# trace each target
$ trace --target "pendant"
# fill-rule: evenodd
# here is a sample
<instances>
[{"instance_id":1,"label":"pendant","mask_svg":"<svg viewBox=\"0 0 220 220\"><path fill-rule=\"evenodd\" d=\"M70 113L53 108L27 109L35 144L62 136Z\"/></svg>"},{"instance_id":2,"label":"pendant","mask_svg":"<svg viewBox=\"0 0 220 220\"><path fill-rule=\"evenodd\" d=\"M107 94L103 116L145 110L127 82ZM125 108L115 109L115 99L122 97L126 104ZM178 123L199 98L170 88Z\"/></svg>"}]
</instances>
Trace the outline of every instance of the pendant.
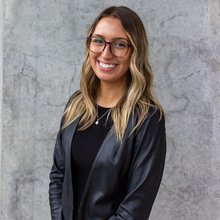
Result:
<instances>
[{"instance_id":1,"label":"pendant","mask_svg":"<svg viewBox=\"0 0 220 220\"><path fill-rule=\"evenodd\" d=\"M99 123L98 119L95 123L97 126Z\"/></svg>"}]
</instances>

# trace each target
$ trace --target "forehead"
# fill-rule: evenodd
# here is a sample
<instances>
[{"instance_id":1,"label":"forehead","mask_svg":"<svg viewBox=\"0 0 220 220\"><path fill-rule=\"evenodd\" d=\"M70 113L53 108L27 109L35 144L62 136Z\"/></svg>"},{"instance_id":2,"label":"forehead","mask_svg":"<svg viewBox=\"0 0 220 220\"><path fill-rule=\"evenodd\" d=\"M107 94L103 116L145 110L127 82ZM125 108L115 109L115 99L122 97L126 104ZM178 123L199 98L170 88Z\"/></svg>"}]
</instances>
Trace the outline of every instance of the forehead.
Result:
<instances>
[{"instance_id":1,"label":"forehead","mask_svg":"<svg viewBox=\"0 0 220 220\"><path fill-rule=\"evenodd\" d=\"M128 38L125 32L119 19L110 17L105 17L107 18L102 18L98 23L95 28L93 35L100 35L107 39L121 38L128 39Z\"/></svg>"}]
</instances>

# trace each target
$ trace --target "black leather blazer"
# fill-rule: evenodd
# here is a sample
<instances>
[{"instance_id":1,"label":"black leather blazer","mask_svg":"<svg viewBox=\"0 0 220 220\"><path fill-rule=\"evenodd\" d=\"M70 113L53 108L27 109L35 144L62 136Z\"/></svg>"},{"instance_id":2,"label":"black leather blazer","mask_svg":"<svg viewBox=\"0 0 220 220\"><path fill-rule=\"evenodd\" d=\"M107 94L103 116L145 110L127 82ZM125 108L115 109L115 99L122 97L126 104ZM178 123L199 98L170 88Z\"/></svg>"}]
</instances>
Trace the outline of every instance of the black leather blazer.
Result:
<instances>
[{"instance_id":1,"label":"black leather blazer","mask_svg":"<svg viewBox=\"0 0 220 220\"><path fill-rule=\"evenodd\" d=\"M160 185L164 166L166 148L165 125L164 116L159 122L159 110L155 110L151 107L141 127L130 135L137 121L137 114L129 121L122 143L117 142L115 134L109 133L102 144L92 166L84 191L78 212L80 217L79 220L148 220L151 209ZM50 175L49 199L50 203L52 220L73 220L73 203L74 197L72 187L71 166L71 143L79 121L79 118L61 132L58 133L54 151L54 156L52 169Z\"/></svg>"}]
</instances>

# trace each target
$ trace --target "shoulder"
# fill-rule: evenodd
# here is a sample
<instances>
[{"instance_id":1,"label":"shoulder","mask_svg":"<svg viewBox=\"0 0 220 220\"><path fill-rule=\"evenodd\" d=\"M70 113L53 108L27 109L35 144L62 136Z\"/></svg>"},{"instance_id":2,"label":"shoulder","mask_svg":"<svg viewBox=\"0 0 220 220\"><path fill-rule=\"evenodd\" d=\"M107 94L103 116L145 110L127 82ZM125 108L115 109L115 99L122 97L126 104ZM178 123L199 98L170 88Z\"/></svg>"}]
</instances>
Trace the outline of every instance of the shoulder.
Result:
<instances>
[{"instance_id":1,"label":"shoulder","mask_svg":"<svg viewBox=\"0 0 220 220\"><path fill-rule=\"evenodd\" d=\"M154 133L158 131L159 130L164 130L165 132L165 118L164 114L162 110L155 106L150 106L148 111L145 116L145 117L140 125L138 129L138 133L146 132L147 129L149 133Z\"/></svg>"},{"instance_id":2,"label":"shoulder","mask_svg":"<svg viewBox=\"0 0 220 220\"><path fill-rule=\"evenodd\" d=\"M165 117L162 107L160 107L156 105L152 102L151 102L149 106L148 110L143 110L138 112L143 112L141 113L144 114L144 115L142 123L144 122L151 121L158 121L165 120ZM136 111L137 114L138 111Z\"/></svg>"},{"instance_id":3,"label":"shoulder","mask_svg":"<svg viewBox=\"0 0 220 220\"><path fill-rule=\"evenodd\" d=\"M157 152L163 149L165 153L166 143L166 135L165 122L165 118L163 114L159 108L151 107L150 106L148 113L147 113L145 118L142 123L137 130L136 137L136 146L141 146L146 150L150 150L153 152Z\"/></svg>"},{"instance_id":4,"label":"shoulder","mask_svg":"<svg viewBox=\"0 0 220 220\"><path fill-rule=\"evenodd\" d=\"M150 106L148 111L146 115L146 119L150 118L157 119L158 119L158 121L163 118L164 118L164 115L162 110L155 106Z\"/></svg>"},{"instance_id":5,"label":"shoulder","mask_svg":"<svg viewBox=\"0 0 220 220\"><path fill-rule=\"evenodd\" d=\"M66 103L65 109L67 109L75 98L81 94L81 92L82 91L78 90L72 94L68 100L67 105Z\"/></svg>"},{"instance_id":6,"label":"shoulder","mask_svg":"<svg viewBox=\"0 0 220 220\"><path fill-rule=\"evenodd\" d=\"M68 100L65 106L62 116L61 120L61 124L62 126L65 120L66 114L69 108L71 108L71 104L75 98L81 94L81 92L82 91L78 90L72 94Z\"/></svg>"}]
</instances>

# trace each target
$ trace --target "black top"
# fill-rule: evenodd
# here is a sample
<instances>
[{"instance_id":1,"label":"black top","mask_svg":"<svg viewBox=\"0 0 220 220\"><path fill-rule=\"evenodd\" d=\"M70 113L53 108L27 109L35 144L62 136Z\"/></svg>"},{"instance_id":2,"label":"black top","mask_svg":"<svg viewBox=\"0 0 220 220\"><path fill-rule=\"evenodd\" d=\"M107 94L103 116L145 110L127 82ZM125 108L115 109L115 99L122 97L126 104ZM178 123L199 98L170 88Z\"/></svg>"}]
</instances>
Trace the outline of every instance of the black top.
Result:
<instances>
[{"instance_id":1,"label":"black top","mask_svg":"<svg viewBox=\"0 0 220 220\"><path fill-rule=\"evenodd\" d=\"M106 121L108 115L107 111L110 109L98 106L98 115L100 119L98 125L94 124L85 130L81 131L77 131L74 136L72 141L71 154L72 178L73 183L74 201L74 216L73 220L78 220L77 214L78 208L79 210L80 203L86 183L91 167L101 145L107 134L110 130L113 124L111 117L109 116L108 120Z\"/></svg>"}]
</instances>

